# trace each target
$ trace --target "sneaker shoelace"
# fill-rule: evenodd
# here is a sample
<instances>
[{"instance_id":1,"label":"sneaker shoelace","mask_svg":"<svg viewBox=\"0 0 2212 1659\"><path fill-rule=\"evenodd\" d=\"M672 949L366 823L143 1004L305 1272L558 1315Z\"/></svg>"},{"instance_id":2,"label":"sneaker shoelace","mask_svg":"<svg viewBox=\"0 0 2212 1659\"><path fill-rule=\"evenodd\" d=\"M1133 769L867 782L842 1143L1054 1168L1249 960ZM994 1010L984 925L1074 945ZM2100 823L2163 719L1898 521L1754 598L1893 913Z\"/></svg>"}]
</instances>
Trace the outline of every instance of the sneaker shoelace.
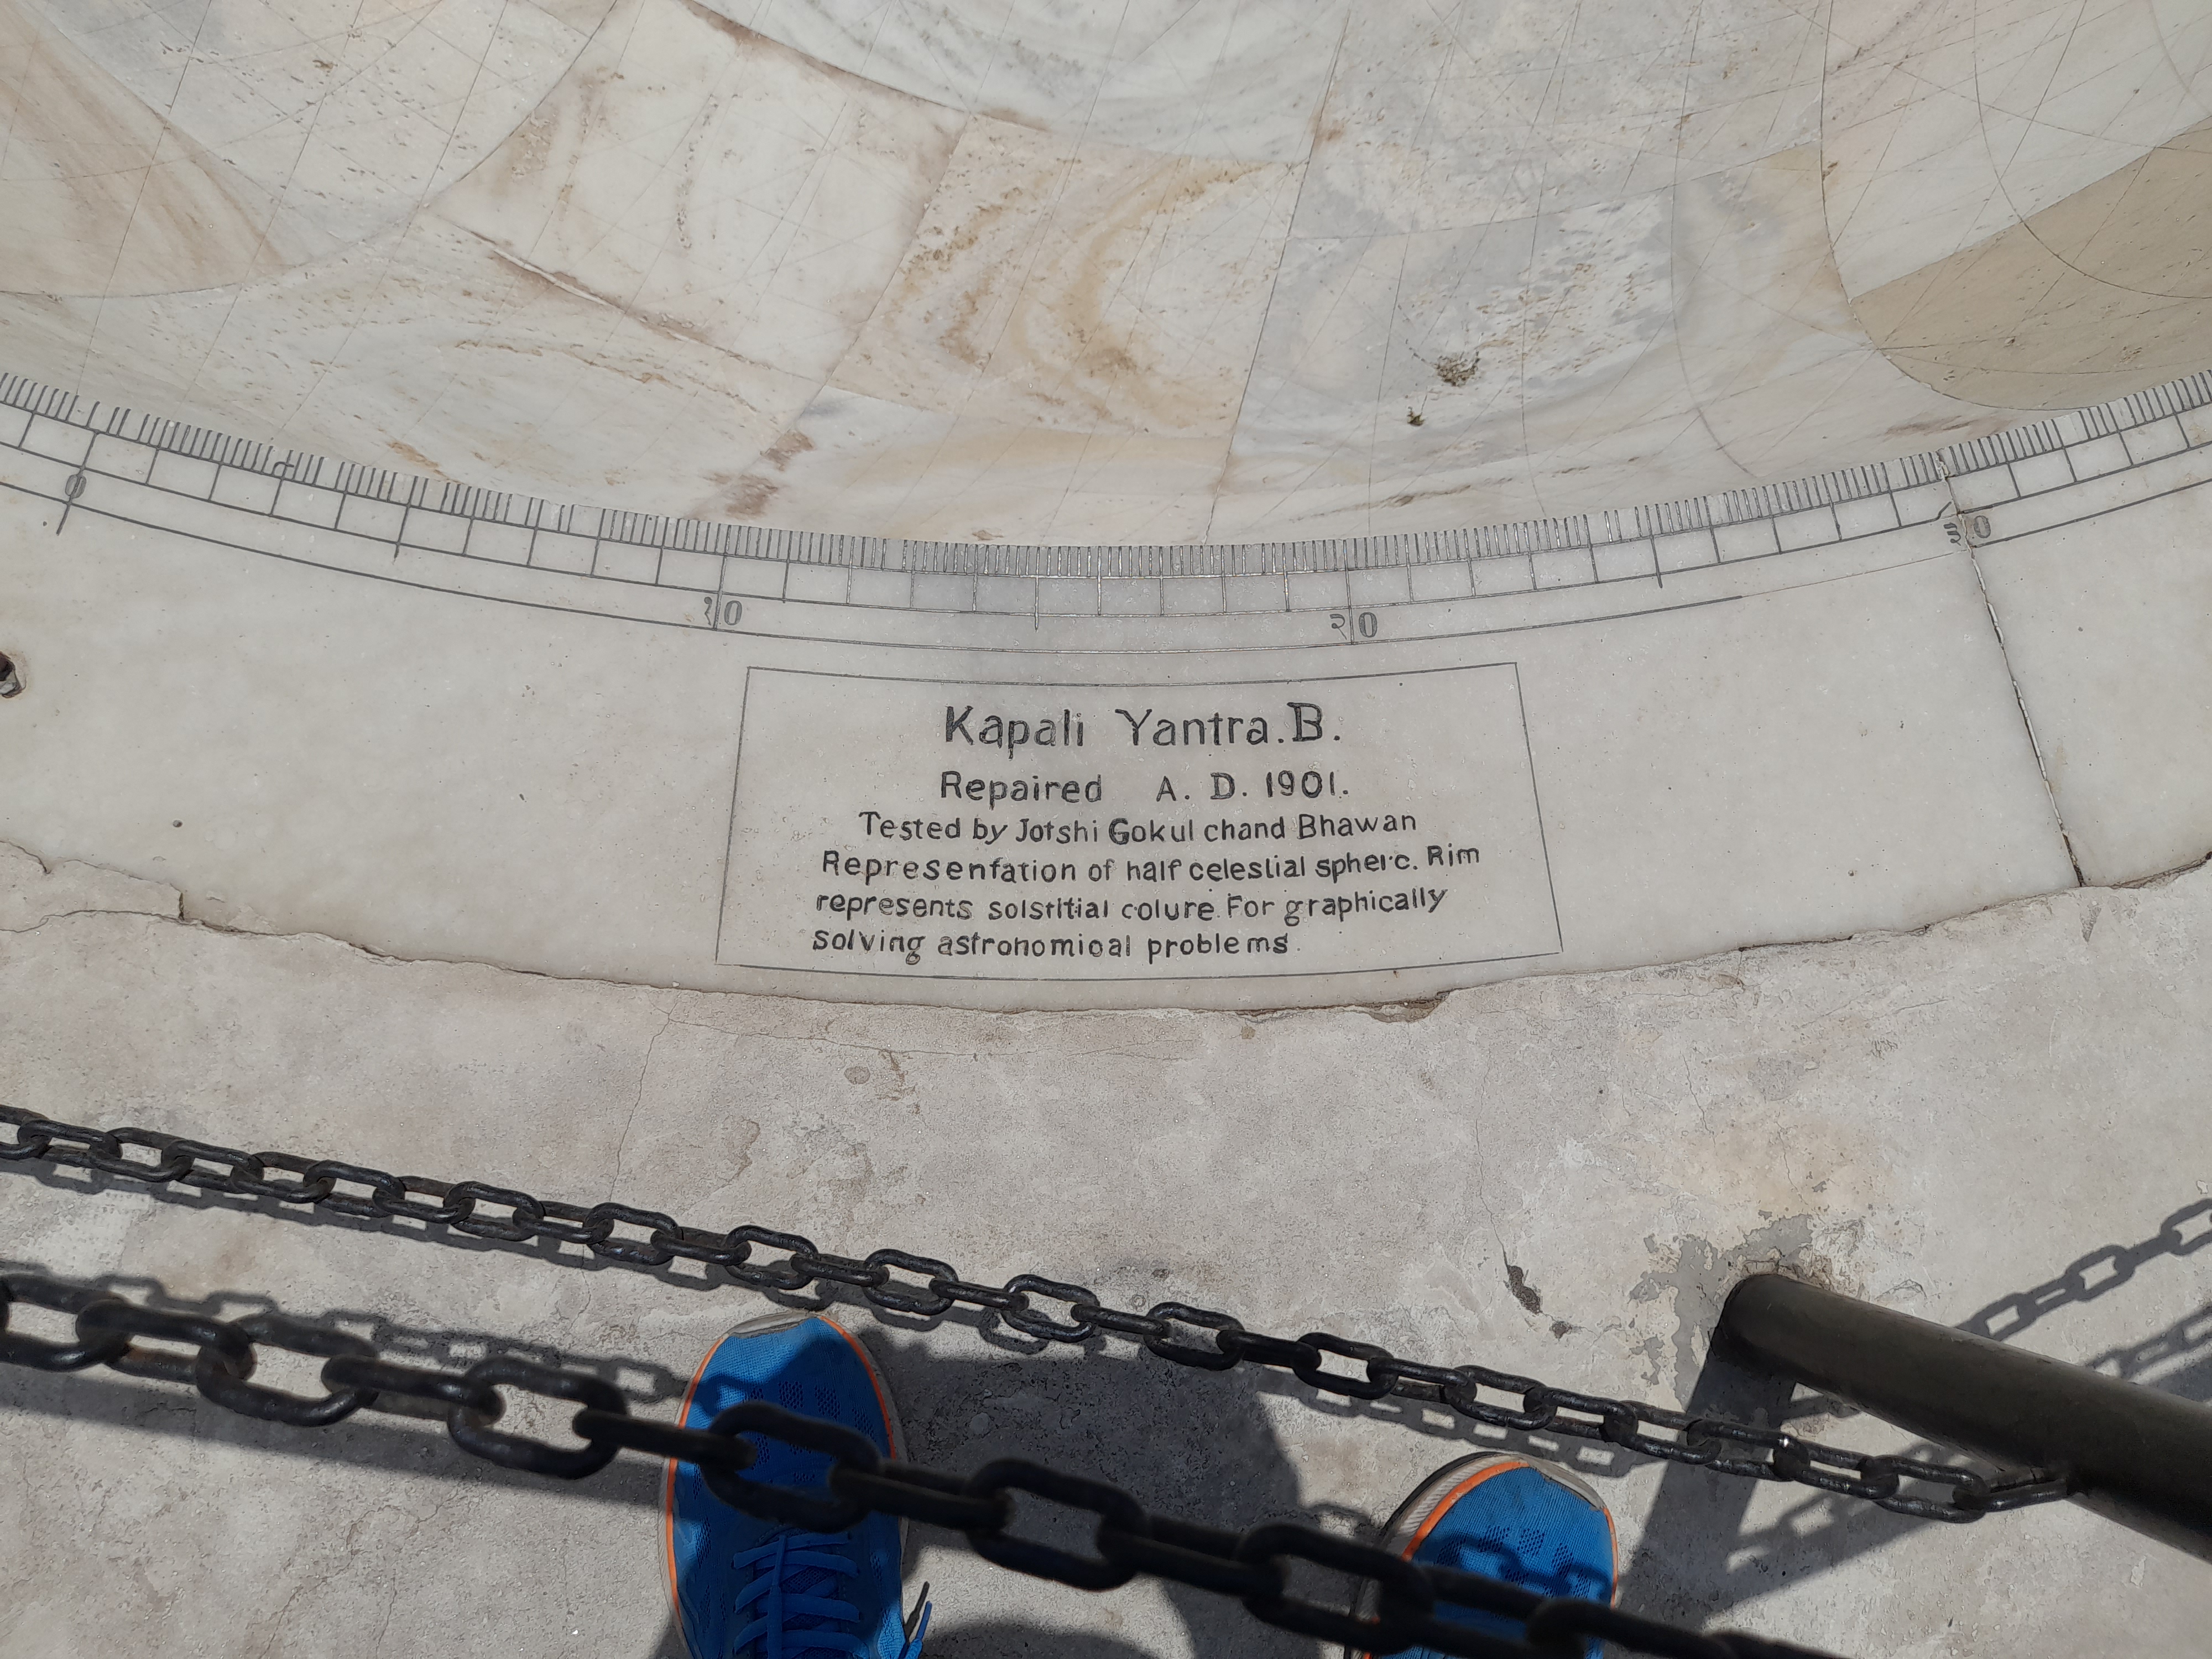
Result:
<instances>
[{"instance_id":1,"label":"sneaker shoelace","mask_svg":"<svg viewBox=\"0 0 2212 1659\"><path fill-rule=\"evenodd\" d=\"M859 1570L850 1556L851 1538L793 1530L778 1533L768 1544L733 1555L732 1566L753 1576L737 1598L736 1612L751 1615L733 1639L732 1659L789 1659L811 1652L859 1656L864 1650L861 1636L854 1629L860 1617L857 1606L832 1594L841 1579L856 1576ZM928 1606L925 1601L899 1651L898 1659L919 1659L921 1638L928 1621Z\"/></svg>"}]
</instances>

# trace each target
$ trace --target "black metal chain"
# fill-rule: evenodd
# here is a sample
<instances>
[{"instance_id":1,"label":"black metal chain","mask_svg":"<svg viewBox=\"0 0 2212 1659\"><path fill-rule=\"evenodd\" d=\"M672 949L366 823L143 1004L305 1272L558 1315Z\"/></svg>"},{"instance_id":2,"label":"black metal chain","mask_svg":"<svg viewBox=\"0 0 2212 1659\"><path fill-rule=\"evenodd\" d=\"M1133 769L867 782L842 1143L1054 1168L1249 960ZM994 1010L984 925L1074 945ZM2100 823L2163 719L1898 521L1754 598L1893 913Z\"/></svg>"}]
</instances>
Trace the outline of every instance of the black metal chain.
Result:
<instances>
[{"instance_id":1,"label":"black metal chain","mask_svg":"<svg viewBox=\"0 0 2212 1659\"><path fill-rule=\"evenodd\" d=\"M1753 1479L1795 1482L1923 1519L1958 1523L2069 1496L2067 1480L2038 1469L1985 1476L1969 1468L1907 1456L1850 1452L1795 1435L1547 1385L1539 1380L1471 1364L1446 1367L1399 1358L1379 1346L1314 1331L1290 1340L1249 1331L1231 1315L1168 1301L1139 1314L1108 1308L1091 1289L1027 1273L998 1287L964 1280L949 1262L889 1248L857 1258L822 1252L803 1236L749 1224L719 1233L683 1225L664 1213L610 1202L582 1207L474 1181L450 1182L276 1152L251 1153L131 1127L103 1131L46 1119L0 1104L15 1138L0 1143L0 1162L40 1161L158 1185L175 1183L232 1197L311 1206L362 1220L408 1219L508 1243L542 1238L586 1249L597 1258L649 1268L691 1260L753 1291L790 1295L822 1281L855 1289L875 1310L929 1319L962 1304L984 1310L1032 1339L1079 1345L1102 1334L1138 1340L1153 1355L1182 1365L1220 1371L1247 1363L1285 1370L1316 1390L1366 1401L1392 1395L1442 1407L1477 1425L1604 1443L1639 1455ZM1356 1363L1358 1374L1326 1368L1330 1355ZM1211 1333L1211 1345L1178 1339L1184 1331ZM1908 1480L1933 1489L1919 1495L1905 1489ZM781 1254L781 1260L756 1259L756 1249Z\"/></svg>"},{"instance_id":2,"label":"black metal chain","mask_svg":"<svg viewBox=\"0 0 2212 1659\"><path fill-rule=\"evenodd\" d=\"M851 1427L751 1401L722 1411L702 1430L632 1416L623 1392L601 1376L501 1356L456 1372L390 1363L361 1336L266 1312L238 1322L138 1304L100 1288L28 1275L0 1276L0 1363L52 1373L107 1365L134 1376L191 1382L211 1402L247 1417L309 1429L331 1426L389 1396L443 1406L447 1434L465 1452L506 1468L574 1481L600 1473L624 1450L696 1466L713 1496L749 1515L822 1533L846 1532L869 1514L888 1515L960 1534L976 1553L1001 1568L1096 1592L1121 1587L1143 1573L1231 1597L1267 1625L1380 1656L1418 1645L1472 1659L1561 1659L1595 1637L1634 1652L1690 1659L1824 1659L1811 1650L1735 1633L1698 1634L1584 1600L1545 1597L1497 1579L1419 1565L1384 1549L1294 1523L1267 1522L1237 1534L1149 1512L1119 1486L1021 1459L996 1460L966 1476L882 1458L870 1437ZM1015 1493L1026 1493L1097 1516L1089 1557L1014 1534ZM824 1486L809 1491L746 1480L741 1473L759 1456L748 1434L830 1456ZM580 1443L565 1447L494 1427L506 1411L505 1389L578 1405L570 1425ZM1287 1569L1291 1561L1310 1562L1375 1589L1375 1610L1365 1617L1291 1594ZM322 1358L320 1399L293 1394L252 1382L263 1346ZM16 1303L72 1316L74 1340L54 1343L8 1328ZM1445 1605L1498 1614L1522 1625L1517 1639L1490 1634L1441 1615ZM191 1353L138 1346L134 1337L190 1347Z\"/></svg>"}]
</instances>

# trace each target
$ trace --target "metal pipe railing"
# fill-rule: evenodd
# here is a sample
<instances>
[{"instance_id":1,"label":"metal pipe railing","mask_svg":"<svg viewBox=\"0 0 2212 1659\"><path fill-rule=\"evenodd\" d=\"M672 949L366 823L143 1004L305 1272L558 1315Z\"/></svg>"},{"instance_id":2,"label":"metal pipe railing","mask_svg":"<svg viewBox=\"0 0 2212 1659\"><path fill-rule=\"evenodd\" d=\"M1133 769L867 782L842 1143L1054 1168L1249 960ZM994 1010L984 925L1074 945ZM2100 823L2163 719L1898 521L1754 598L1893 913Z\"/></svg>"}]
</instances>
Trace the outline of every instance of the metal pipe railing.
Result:
<instances>
[{"instance_id":1,"label":"metal pipe railing","mask_svg":"<svg viewBox=\"0 0 2212 1659\"><path fill-rule=\"evenodd\" d=\"M2033 1466L2066 1477L2075 1499L2123 1523L2198 1555L2212 1558L2212 1407L1769 1273L1745 1279L1730 1293L1720 1317L1719 1335L1743 1358L1787 1379L1811 1387L1913 1433L2005 1462Z\"/></svg>"}]
</instances>

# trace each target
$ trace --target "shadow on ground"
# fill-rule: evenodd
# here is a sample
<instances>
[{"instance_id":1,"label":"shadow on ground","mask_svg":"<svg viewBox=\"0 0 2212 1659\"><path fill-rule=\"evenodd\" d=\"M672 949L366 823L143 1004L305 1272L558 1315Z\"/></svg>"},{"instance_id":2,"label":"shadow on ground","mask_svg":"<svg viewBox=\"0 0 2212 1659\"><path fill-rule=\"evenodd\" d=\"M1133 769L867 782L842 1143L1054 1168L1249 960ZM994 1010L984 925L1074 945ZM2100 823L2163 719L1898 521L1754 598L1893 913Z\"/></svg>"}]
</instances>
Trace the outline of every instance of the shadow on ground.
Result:
<instances>
[{"instance_id":1,"label":"shadow on ground","mask_svg":"<svg viewBox=\"0 0 2212 1659\"><path fill-rule=\"evenodd\" d=\"M1155 1511L1231 1530L1278 1519L1339 1527L1365 1520L1302 1505L1297 1480L1261 1406L1268 1380L1255 1373L1206 1374L1174 1368L1127 1351L1042 1363L1024 1353L947 1359L909 1336L874 1328L847 1309L841 1321L863 1334L884 1367L902 1420L909 1460L958 1474L997 1458L1022 1457L1120 1485ZM442 1408L393 1400L325 1429L301 1429L234 1415L192 1393L185 1350L132 1377L104 1371L58 1375L0 1366L0 1412L100 1423L269 1455L539 1492L552 1499L636 1506L641 1525L657 1525L662 1464L631 1455L574 1486L499 1468L465 1454L442 1433ZM335 1310L314 1317L368 1337L387 1359L450 1370L497 1355L592 1372L619 1385L641 1414L671 1417L689 1379L631 1358L579 1354L467 1333L412 1329L374 1315ZM968 1623L940 1597L928 1650L937 1659L1007 1659L1048 1653L1079 1659L1134 1659L1143 1650L1112 1638L1000 1620ZM1194 1652L1227 1659L1309 1659L1322 1652L1318 1644L1253 1622L1235 1602L1176 1584L1163 1587ZM195 1300L173 1297L151 1278L110 1275L94 1282L140 1304L234 1320L276 1308L264 1296L222 1293ZM1075 1513L1025 1502L1021 1534L1088 1554L1088 1521ZM681 1659L672 1627L666 1625L638 1650ZM0 1261L0 1273L44 1274L40 1264ZM909 1590L913 1551L926 1537L917 1527L909 1542Z\"/></svg>"},{"instance_id":2,"label":"shadow on ground","mask_svg":"<svg viewBox=\"0 0 2212 1659\"><path fill-rule=\"evenodd\" d=\"M1939 1522L1918 1520L1856 1501L1811 1492L1767 1527L1747 1524L1756 1486L1679 1465L1668 1468L1644 1528L1644 1542L1623 1573L1620 1605L1630 1612L1698 1626L1721 1618L1746 1601L1839 1565ZM2052 1311L2100 1299L2129 1283L2140 1268L2160 1258L2185 1258L2212 1243L2212 1200L2199 1200L2167 1216L2152 1236L2133 1245L2106 1245L2076 1260L2055 1278L2024 1290L2003 1293L1957 1324L1956 1329L2009 1342ZM2091 1369L2198 1402L2212 1404L2212 1302L2153 1334L2086 1360ZM1818 1395L1798 1400L1796 1388L1733 1363L1723 1351L1710 1355L1685 1406L1689 1413L1775 1426L1849 1413L1848 1409ZM1946 1462L1953 1454L1923 1442L1909 1454Z\"/></svg>"},{"instance_id":3,"label":"shadow on ground","mask_svg":"<svg viewBox=\"0 0 2212 1659\"><path fill-rule=\"evenodd\" d=\"M1376 1492L1369 1515L1303 1505L1297 1476L1268 1422L1267 1396L1294 1395L1310 1408L1372 1416L1436 1437L1438 1462L1489 1446L1573 1456L1578 1470L1601 1479L1636 1465L1612 1449L1482 1435L1401 1401L1319 1401L1286 1376L1249 1367L1222 1374L1186 1370L1095 1340L1060 1363L1038 1363L1033 1344L970 1316L987 1353L950 1358L855 1306L839 1316L867 1336L893 1382L914 1460L958 1474L997 1457L1023 1457L1119 1484L1152 1510L1231 1530L1282 1519L1369 1534L1403 1494ZM1769 1527L1747 1524L1754 1484L1676 1464L1664 1471L1640 1547L1623 1574L1623 1607L1692 1626L1709 1623L1753 1598L1832 1569L1930 1524L1811 1492ZM303 1431L235 1416L192 1395L104 1373L57 1376L0 1367L0 1410L113 1424L264 1452L653 1509L659 1504L659 1465L626 1458L580 1489L501 1469L462 1454L434 1424L406 1419L437 1411L363 1413L327 1430ZM2008 1340L2056 1309L2105 1297L2158 1256L2185 1257L2212 1240L2212 1200L2176 1212L2143 1243L2095 1250L2045 1284L1998 1297L1959 1327ZM591 1370L617 1383L641 1408L669 1416L686 1379L634 1359L581 1356L464 1333L410 1330L368 1314L324 1315L365 1335L399 1362L458 1369L492 1352ZM939 1659L1133 1659L1141 1650L1115 1639L989 1620L963 1624L956 1607L940 1604L929 1650ZM2200 1401L2212 1400L2212 1304L2147 1338L2096 1357L2098 1369ZM1177 1585L1165 1590L1193 1651L1213 1659L1319 1659L1321 1644L1256 1624L1231 1602ZM1686 1403L1692 1413L1778 1425L1841 1409L1832 1401L1798 1401L1795 1389L1715 1355L1707 1359ZM100 1282L137 1301L234 1318L272 1305L264 1297L226 1295L182 1304L150 1279L116 1276ZM1083 1550L1088 1530L1072 1512L1025 1510L1024 1534ZM652 1652L677 1656L672 1630L662 1629ZM0 1271L39 1273L34 1263L0 1263Z\"/></svg>"}]
</instances>

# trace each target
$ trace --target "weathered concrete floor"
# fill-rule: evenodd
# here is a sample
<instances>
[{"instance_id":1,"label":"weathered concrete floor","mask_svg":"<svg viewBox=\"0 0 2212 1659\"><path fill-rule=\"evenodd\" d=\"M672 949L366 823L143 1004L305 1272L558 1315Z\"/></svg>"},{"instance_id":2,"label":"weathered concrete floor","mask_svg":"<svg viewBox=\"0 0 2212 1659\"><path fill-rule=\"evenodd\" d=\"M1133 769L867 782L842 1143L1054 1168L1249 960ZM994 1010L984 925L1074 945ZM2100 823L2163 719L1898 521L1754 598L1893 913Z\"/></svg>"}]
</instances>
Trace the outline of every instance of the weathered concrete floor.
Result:
<instances>
[{"instance_id":1,"label":"weathered concrete floor","mask_svg":"<svg viewBox=\"0 0 2212 1659\"><path fill-rule=\"evenodd\" d=\"M1136 1306L1176 1296L1284 1334L1323 1327L1434 1360L1480 1359L1575 1387L1677 1401L1697 1379L1717 1296L1747 1264L1782 1260L1893 1306L1954 1322L2212 1194L2212 870L2132 890L2081 890L1902 935L1739 953L1660 970L1523 981L1461 994L1427 1011L1002 1016L819 1005L536 978L478 966L384 961L327 939L230 933L179 921L167 889L8 853L0 868L0 1099L46 1112L666 1210L705 1225L763 1221L855 1253L890 1243L950 1259L974 1279L1038 1270ZM662 1652L668 1644L649 1468L558 1492L477 1465L414 1423L377 1416L314 1435L231 1419L182 1389L0 1373L0 1654L282 1655ZM2212 1598L2212 1570L2068 1506L1943 1528L1820 1498L1572 1451L1614 1504L1632 1559L1627 1602L1864 1654L2024 1655L2196 1646ZM366 1315L429 1355L475 1332L575 1358L635 1356L627 1382L663 1401L719 1332L764 1304L734 1289L149 1195L0 1169L0 1260L220 1304ZM919 1455L955 1468L1017 1452L1110 1476L1155 1504L1223 1523L1298 1515L1363 1526L1467 1441L1448 1423L1310 1400L1295 1383L1179 1373L1121 1346L1031 1357L1004 1332L896 1330L861 1316L899 1387ZM1097 1598L1012 1579L918 1533L915 1572L937 1584L940 1654L1305 1653L1309 1645L1144 1585ZM2212 1252L2160 1258L2038 1321L2025 1345L2212 1396ZM1814 1428L1881 1447L1903 1439L1861 1419Z\"/></svg>"}]
</instances>

